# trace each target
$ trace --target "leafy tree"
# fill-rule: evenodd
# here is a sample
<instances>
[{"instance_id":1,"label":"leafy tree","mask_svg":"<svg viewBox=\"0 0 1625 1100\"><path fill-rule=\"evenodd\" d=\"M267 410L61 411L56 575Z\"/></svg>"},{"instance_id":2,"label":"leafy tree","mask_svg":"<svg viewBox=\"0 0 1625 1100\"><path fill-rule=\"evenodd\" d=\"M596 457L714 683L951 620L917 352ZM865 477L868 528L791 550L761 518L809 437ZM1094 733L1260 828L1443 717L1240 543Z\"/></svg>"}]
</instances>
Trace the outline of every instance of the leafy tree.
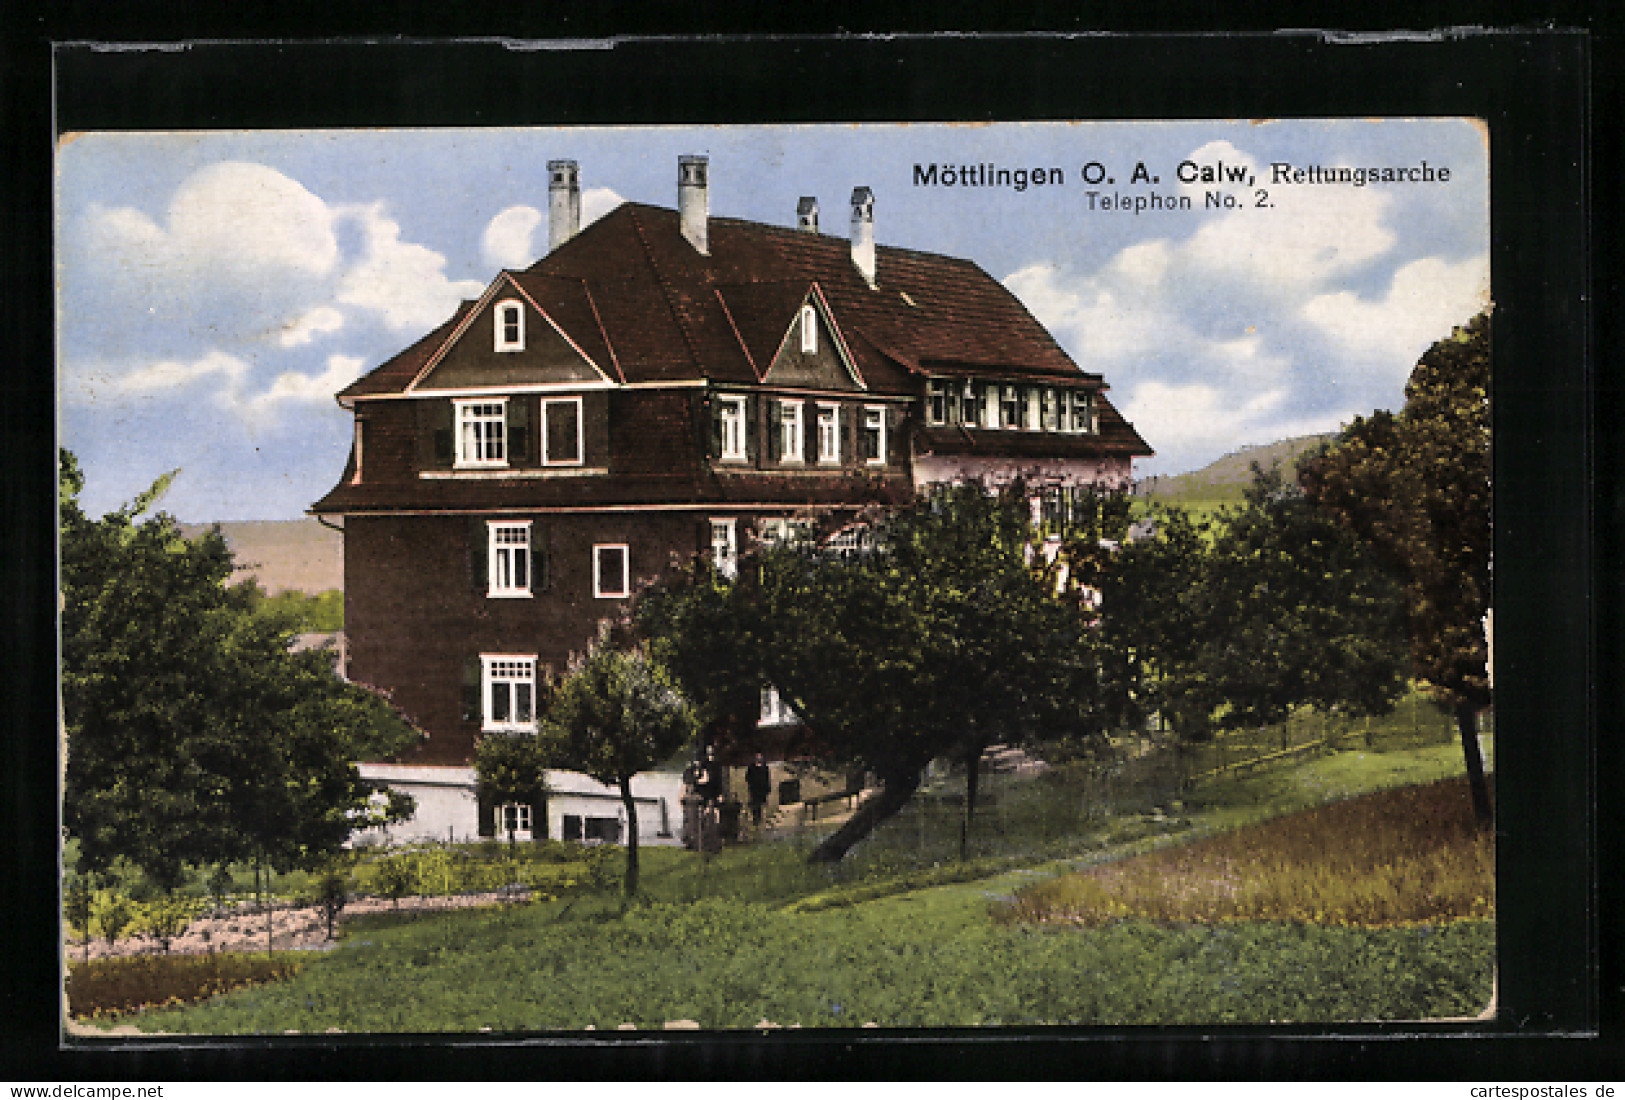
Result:
<instances>
[{"instance_id":1,"label":"leafy tree","mask_svg":"<svg viewBox=\"0 0 1625 1100\"><path fill-rule=\"evenodd\" d=\"M478 795L482 802L492 805L515 803L533 807L533 838L539 841L547 839L547 756L545 744L533 735L512 735L499 733L482 737L476 746L474 765Z\"/></svg>"},{"instance_id":2,"label":"leafy tree","mask_svg":"<svg viewBox=\"0 0 1625 1100\"><path fill-rule=\"evenodd\" d=\"M690 689L710 707L772 683L808 725L825 756L860 764L877 777L881 788L810 855L814 861L834 861L912 798L925 765L941 755L967 764L966 833L974 810L977 763L988 744L1096 729L1097 665L1088 624L1074 602L1054 598L1055 578L1033 550L1029 507L1021 486L996 496L970 484L946 490L874 522L875 546L869 551L834 553L809 544L774 547L742 566L733 584L692 572L653 596L638 620Z\"/></svg>"},{"instance_id":3,"label":"leafy tree","mask_svg":"<svg viewBox=\"0 0 1625 1100\"><path fill-rule=\"evenodd\" d=\"M627 821L627 857L624 890L628 898L636 894L638 885L638 818L631 787L632 777L672 756L692 738L697 728L693 711L664 668L641 650L624 651L600 644L572 669L556 692L543 724L544 752L548 760L561 767L577 770L619 790Z\"/></svg>"},{"instance_id":4,"label":"leafy tree","mask_svg":"<svg viewBox=\"0 0 1625 1100\"><path fill-rule=\"evenodd\" d=\"M1204 740L1216 728L1255 727L1283 722L1297 706L1339 707L1357 714L1386 713L1406 686L1400 592L1375 561L1333 518L1320 512L1278 472L1255 468L1244 507L1224 511L1212 524L1195 524L1178 511L1163 515L1160 538L1127 549L1107 582L1106 617L1112 650L1134 656L1133 668L1125 664L1135 701L1162 711L1185 739Z\"/></svg>"},{"instance_id":5,"label":"leafy tree","mask_svg":"<svg viewBox=\"0 0 1625 1100\"><path fill-rule=\"evenodd\" d=\"M1491 516L1489 391L1490 369L1488 316L1482 313L1422 354L1405 388L1406 402L1398 417L1382 410L1358 419L1343 432L1336 447L1304 468L1301 479L1309 498L1337 514L1399 578L1403 586L1410 655L1414 674L1427 685L1436 703L1456 717L1478 822L1488 828L1494 816L1476 735L1477 712L1491 703L1485 623L1491 600Z\"/></svg>"},{"instance_id":6,"label":"leafy tree","mask_svg":"<svg viewBox=\"0 0 1625 1100\"><path fill-rule=\"evenodd\" d=\"M97 873L124 855L167 891L180 884L186 866L251 859L284 868L310 864L342 844L368 806L374 787L359 777L354 761L398 752L417 736L381 698L337 678L327 651L288 652L294 624L274 615L254 614L249 590L228 586L232 557L218 529L188 540L171 517L160 513L138 522L174 477L168 474L130 504L97 520L85 516L76 500L84 481L74 457L64 450L61 465L62 690L68 747L64 818L69 834L80 841L81 868ZM392 811L409 811L409 803L396 798Z\"/></svg>"}]
</instances>

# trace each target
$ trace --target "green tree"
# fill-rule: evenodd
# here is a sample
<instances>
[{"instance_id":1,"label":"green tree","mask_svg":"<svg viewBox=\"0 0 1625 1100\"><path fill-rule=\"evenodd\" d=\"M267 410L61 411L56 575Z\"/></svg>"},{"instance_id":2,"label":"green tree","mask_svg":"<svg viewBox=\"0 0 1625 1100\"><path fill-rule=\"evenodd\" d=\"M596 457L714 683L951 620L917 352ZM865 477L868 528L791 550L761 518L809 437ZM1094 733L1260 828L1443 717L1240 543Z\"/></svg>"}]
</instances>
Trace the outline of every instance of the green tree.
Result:
<instances>
[{"instance_id":1,"label":"green tree","mask_svg":"<svg viewBox=\"0 0 1625 1100\"><path fill-rule=\"evenodd\" d=\"M771 683L808 725L820 753L833 760L858 763L877 777L880 789L810 854L813 861L834 861L911 799L928 762L944 755L966 763L967 792L964 840L974 813L977 763L988 744L1097 730L1097 661L1088 623L1075 601L1055 598L1055 577L1035 547L1027 498L1019 485L1000 495L966 484L872 521L873 548L841 554L810 544L775 547L744 563L732 585L695 571L656 593L638 620L661 654L669 653L685 687L710 704L754 697L757 689Z\"/></svg>"},{"instance_id":2,"label":"green tree","mask_svg":"<svg viewBox=\"0 0 1625 1100\"><path fill-rule=\"evenodd\" d=\"M68 747L63 823L80 842L81 869L98 873L124 855L167 891L179 884L188 865L251 859L284 868L310 864L339 846L368 807L374 787L359 777L354 761L396 753L418 736L381 698L337 678L327 651L288 652L294 625L281 617L254 613L248 589L228 586L233 557L217 529L188 540L171 517L160 513L139 521L167 487L171 473L127 506L96 520L86 516L77 503L84 479L72 454L61 454L62 691Z\"/></svg>"},{"instance_id":3,"label":"green tree","mask_svg":"<svg viewBox=\"0 0 1625 1100\"><path fill-rule=\"evenodd\" d=\"M1284 721L1297 706L1338 707L1355 714L1386 713L1405 687L1402 610L1399 590L1362 545L1277 472L1255 468L1244 506L1223 511L1212 523L1196 524L1178 510L1159 514L1159 536L1126 549L1106 581L1105 616L1108 648L1116 659L1121 712L1139 718L1151 709L1160 712L1185 740L1205 740L1216 729L1264 726Z\"/></svg>"},{"instance_id":4,"label":"green tree","mask_svg":"<svg viewBox=\"0 0 1625 1100\"><path fill-rule=\"evenodd\" d=\"M1492 702L1485 625L1491 602L1490 360L1488 315L1480 314L1423 353L1405 388L1406 403L1398 416L1380 410L1349 425L1331 451L1305 466L1300 479L1310 499L1338 515L1398 577L1403 587L1410 656L1414 674L1427 685L1436 703L1456 718L1477 818L1486 829L1493 823L1493 809L1477 740L1477 713Z\"/></svg>"},{"instance_id":5,"label":"green tree","mask_svg":"<svg viewBox=\"0 0 1625 1100\"><path fill-rule=\"evenodd\" d=\"M547 746L534 735L497 733L482 737L476 745L474 765L478 798L485 804L496 806L513 803L532 807L533 838L539 841L548 839L547 802Z\"/></svg>"},{"instance_id":6,"label":"green tree","mask_svg":"<svg viewBox=\"0 0 1625 1100\"><path fill-rule=\"evenodd\" d=\"M672 756L693 738L697 728L694 712L665 669L641 650L623 651L604 644L593 648L563 681L554 696L542 726L545 757L558 766L582 772L619 791L626 816L627 834L624 892L630 898L638 889L639 826L631 782L635 775Z\"/></svg>"}]
</instances>

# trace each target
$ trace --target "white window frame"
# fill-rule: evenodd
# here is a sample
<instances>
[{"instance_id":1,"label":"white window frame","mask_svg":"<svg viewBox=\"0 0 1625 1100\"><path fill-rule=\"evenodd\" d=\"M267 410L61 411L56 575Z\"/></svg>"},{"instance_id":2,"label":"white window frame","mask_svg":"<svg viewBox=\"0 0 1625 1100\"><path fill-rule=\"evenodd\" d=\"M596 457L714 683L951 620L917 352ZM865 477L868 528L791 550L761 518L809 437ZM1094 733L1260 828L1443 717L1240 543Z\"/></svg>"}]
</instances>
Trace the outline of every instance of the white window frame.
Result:
<instances>
[{"instance_id":1,"label":"white window frame","mask_svg":"<svg viewBox=\"0 0 1625 1100\"><path fill-rule=\"evenodd\" d=\"M1009 431L1021 428L1023 411L1020 392L1016 386L1008 384L1000 386L998 395L999 415L999 427Z\"/></svg>"},{"instance_id":2,"label":"white window frame","mask_svg":"<svg viewBox=\"0 0 1625 1100\"><path fill-rule=\"evenodd\" d=\"M523 351L525 346L525 313L520 300L508 298L498 302L493 310L494 350L498 353ZM511 340L507 333L507 319L511 311L515 318L515 335Z\"/></svg>"},{"instance_id":3,"label":"white window frame","mask_svg":"<svg viewBox=\"0 0 1625 1100\"><path fill-rule=\"evenodd\" d=\"M981 400L981 419L983 427L989 430L997 430L1000 425L1000 411L1001 407L999 386L995 383L988 382L980 384Z\"/></svg>"},{"instance_id":4,"label":"white window frame","mask_svg":"<svg viewBox=\"0 0 1625 1100\"><path fill-rule=\"evenodd\" d=\"M823 465L840 465L841 459L840 404L820 402L817 407L817 440L818 462Z\"/></svg>"},{"instance_id":5,"label":"white window frame","mask_svg":"<svg viewBox=\"0 0 1625 1100\"><path fill-rule=\"evenodd\" d=\"M1024 392L1022 428L1029 431L1039 431L1043 429L1042 389L1038 387L1027 387Z\"/></svg>"},{"instance_id":6,"label":"white window frame","mask_svg":"<svg viewBox=\"0 0 1625 1100\"><path fill-rule=\"evenodd\" d=\"M863 430L866 436L877 428L876 436L878 445L876 456L865 459L868 466L886 466L888 454L887 419L885 406L868 405L864 407L864 417Z\"/></svg>"},{"instance_id":7,"label":"white window frame","mask_svg":"<svg viewBox=\"0 0 1625 1100\"><path fill-rule=\"evenodd\" d=\"M817 313L812 304L808 303L802 306L800 313L800 349L803 354L815 354L817 350Z\"/></svg>"},{"instance_id":8,"label":"white window frame","mask_svg":"<svg viewBox=\"0 0 1625 1100\"><path fill-rule=\"evenodd\" d=\"M499 836L513 835L517 840L527 840L532 837L534 826L531 805L524 803L505 803L495 807L495 823ZM513 823L509 825L510 817Z\"/></svg>"},{"instance_id":9,"label":"white window frame","mask_svg":"<svg viewBox=\"0 0 1625 1100\"><path fill-rule=\"evenodd\" d=\"M929 380L927 386L925 409L925 421L928 426L945 426L948 420L947 406L948 402L948 384L939 380Z\"/></svg>"},{"instance_id":10,"label":"white window frame","mask_svg":"<svg viewBox=\"0 0 1625 1100\"><path fill-rule=\"evenodd\" d=\"M796 724L801 721L800 717L791 706L786 703L776 688L771 685L764 685L761 690L761 699L758 726L765 727Z\"/></svg>"},{"instance_id":11,"label":"white window frame","mask_svg":"<svg viewBox=\"0 0 1625 1100\"><path fill-rule=\"evenodd\" d=\"M488 561L487 566L488 598L531 598L534 582L534 555L532 549L532 520L494 520L488 522ZM523 561L524 584L513 583L512 577L521 570L514 569L515 561ZM514 535L522 535L522 539L515 540Z\"/></svg>"},{"instance_id":12,"label":"white window frame","mask_svg":"<svg viewBox=\"0 0 1625 1100\"><path fill-rule=\"evenodd\" d=\"M763 544L773 546L789 543L797 543L810 540L813 530L812 521L807 519L780 517L761 517L756 522L757 536Z\"/></svg>"},{"instance_id":13,"label":"white window frame","mask_svg":"<svg viewBox=\"0 0 1625 1100\"><path fill-rule=\"evenodd\" d=\"M721 445L720 459L724 461L746 461L748 457L747 442L747 399L742 396L724 396L718 398Z\"/></svg>"},{"instance_id":14,"label":"white window frame","mask_svg":"<svg viewBox=\"0 0 1625 1100\"><path fill-rule=\"evenodd\" d=\"M585 464L583 399L578 396L557 398L544 398L539 402L540 428L540 448L541 462L543 466L579 467ZM550 432L548 406L553 404L574 404L576 408L576 419L575 460L554 460L551 456Z\"/></svg>"},{"instance_id":15,"label":"white window frame","mask_svg":"<svg viewBox=\"0 0 1625 1100\"><path fill-rule=\"evenodd\" d=\"M1051 432L1058 431L1061 423L1059 393L1054 387L1046 387L1041 390L1042 416L1042 425L1044 431Z\"/></svg>"},{"instance_id":16,"label":"white window frame","mask_svg":"<svg viewBox=\"0 0 1625 1100\"><path fill-rule=\"evenodd\" d=\"M710 521L712 556L713 565L719 574L731 580L737 576L738 566L738 548L737 519L713 517Z\"/></svg>"},{"instance_id":17,"label":"white window frame","mask_svg":"<svg viewBox=\"0 0 1625 1100\"><path fill-rule=\"evenodd\" d=\"M595 598L606 599L617 599L626 598L631 595L630 556L628 544L594 544L592 548L592 563L594 594ZM619 590L607 589L605 585L606 578L602 575L603 551L620 551L622 565Z\"/></svg>"},{"instance_id":18,"label":"white window frame","mask_svg":"<svg viewBox=\"0 0 1625 1100\"><path fill-rule=\"evenodd\" d=\"M454 400L454 464L456 468L488 468L505 467L509 464L506 427L507 417L507 397ZM500 429L493 440L476 430L471 437L465 428L482 424L496 424Z\"/></svg>"},{"instance_id":19,"label":"white window frame","mask_svg":"<svg viewBox=\"0 0 1625 1100\"><path fill-rule=\"evenodd\" d=\"M481 654L481 696L482 732L535 732L537 728L536 654ZM500 684L506 687L508 718L497 718L497 689ZM519 719L523 697L520 688L528 688L529 720Z\"/></svg>"},{"instance_id":20,"label":"white window frame","mask_svg":"<svg viewBox=\"0 0 1625 1100\"><path fill-rule=\"evenodd\" d=\"M805 460L805 442L803 404L800 400L780 399L779 404L780 408L779 427L779 460L781 464L803 464Z\"/></svg>"}]
</instances>

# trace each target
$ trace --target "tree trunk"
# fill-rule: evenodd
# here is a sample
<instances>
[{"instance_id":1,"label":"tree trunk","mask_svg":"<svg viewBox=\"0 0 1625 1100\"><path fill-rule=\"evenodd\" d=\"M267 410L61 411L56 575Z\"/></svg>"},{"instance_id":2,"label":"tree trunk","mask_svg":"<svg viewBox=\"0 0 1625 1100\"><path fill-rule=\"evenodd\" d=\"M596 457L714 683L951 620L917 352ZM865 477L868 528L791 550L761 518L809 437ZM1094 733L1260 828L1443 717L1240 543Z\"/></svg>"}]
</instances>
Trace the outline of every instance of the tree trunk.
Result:
<instances>
[{"instance_id":1,"label":"tree trunk","mask_svg":"<svg viewBox=\"0 0 1625 1100\"><path fill-rule=\"evenodd\" d=\"M631 791L629 776L622 776L619 780L619 787L623 804L626 812L628 833L626 844L627 861L624 882L624 895L629 898L637 894L639 871L638 826L635 804Z\"/></svg>"},{"instance_id":2,"label":"tree trunk","mask_svg":"<svg viewBox=\"0 0 1625 1100\"><path fill-rule=\"evenodd\" d=\"M960 859L963 863L968 857L968 840L972 825L979 783L980 763L983 747L977 744L967 755L966 765L965 802L961 825Z\"/></svg>"},{"instance_id":3,"label":"tree trunk","mask_svg":"<svg viewBox=\"0 0 1625 1100\"><path fill-rule=\"evenodd\" d=\"M1487 830L1494 828L1494 813L1477 736L1477 709L1469 703L1460 703L1456 708L1455 714L1465 758L1476 821L1480 829Z\"/></svg>"},{"instance_id":4,"label":"tree trunk","mask_svg":"<svg viewBox=\"0 0 1625 1100\"><path fill-rule=\"evenodd\" d=\"M809 856L809 863L837 862L858 842L870 834L876 826L896 813L907 803L920 784L919 769L909 769L895 774L883 776L881 789L859 805L851 818L812 850Z\"/></svg>"}]
</instances>

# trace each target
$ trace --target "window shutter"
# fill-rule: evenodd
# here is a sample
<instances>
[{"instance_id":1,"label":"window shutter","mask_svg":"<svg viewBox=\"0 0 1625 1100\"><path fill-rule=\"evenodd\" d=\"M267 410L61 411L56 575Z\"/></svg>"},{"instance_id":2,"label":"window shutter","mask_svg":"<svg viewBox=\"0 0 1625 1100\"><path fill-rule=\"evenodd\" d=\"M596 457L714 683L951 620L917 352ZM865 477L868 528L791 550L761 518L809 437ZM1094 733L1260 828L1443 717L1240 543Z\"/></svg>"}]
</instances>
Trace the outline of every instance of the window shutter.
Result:
<instances>
[{"instance_id":1,"label":"window shutter","mask_svg":"<svg viewBox=\"0 0 1625 1100\"><path fill-rule=\"evenodd\" d=\"M497 835L495 807L488 797L482 794L477 797L477 825L478 835L483 838L493 838Z\"/></svg>"},{"instance_id":2,"label":"window shutter","mask_svg":"<svg viewBox=\"0 0 1625 1100\"><path fill-rule=\"evenodd\" d=\"M421 468L449 467L452 462L452 406L449 400L430 400L417 402L418 442L418 461Z\"/></svg>"},{"instance_id":3,"label":"window shutter","mask_svg":"<svg viewBox=\"0 0 1625 1100\"><path fill-rule=\"evenodd\" d=\"M488 588L489 531L486 523L481 517L469 517L468 550L469 572L471 590L478 594L485 594Z\"/></svg>"},{"instance_id":4,"label":"window shutter","mask_svg":"<svg viewBox=\"0 0 1625 1100\"><path fill-rule=\"evenodd\" d=\"M843 465L849 466L862 461L859 452L862 411L861 406L843 405L840 412L840 429L842 437L842 453Z\"/></svg>"},{"instance_id":5,"label":"window shutter","mask_svg":"<svg viewBox=\"0 0 1625 1100\"><path fill-rule=\"evenodd\" d=\"M707 459L717 459L722 453L722 411L725 403L714 398L707 403L710 411L710 418L707 447Z\"/></svg>"},{"instance_id":6,"label":"window shutter","mask_svg":"<svg viewBox=\"0 0 1625 1100\"><path fill-rule=\"evenodd\" d=\"M749 464L755 465L759 463L760 427L758 422L759 404L757 397L751 396L745 400L745 422L744 426L746 457Z\"/></svg>"},{"instance_id":7,"label":"window shutter","mask_svg":"<svg viewBox=\"0 0 1625 1100\"><path fill-rule=\"evenodd\" d=\"M532 456L530 452L532 433L530 428L532 399L528 397L514 397L507 402L507 430L510 465L527 465L532 463Z\"/></svg>"},{"instance_id":8,"label":"window shutter","mask_svg":"<svg viewBox=\"0 0 1625 1100\"><path fill-rule=\"evenodd\" d=\"M783 462L782 437L783 406L778 399L768 399L766 440L767 452L771 462L777 464Z\"/></svg>"},{"instance_id":9,"label":"window shutter","mask_svg":"<svg viewBox=\"0 0 1625 1100\"><path fill-rule=\"evenodd\" d=\"M549 839L549 825L547 813L547 803L545 798L538 798L531 803L532 835L532 841L544 841Z\"/></svg>"},{"instance_id":10,"label":"window shutter","mask_svg":"<svg viewBox=\"0 0 1625 1100\"><path fill-rule=\"evenodd\" d=\"M551 560L547 528L539 524L533 524L531 535L531 567L533 592L547 591L551 582Z\"/></svg>"},{"instance_id":11,"label":"window shutter","mask_svg":"<svg viewBox=\"0 0 1625 1100\"><path fill-rule=\"evenodd\" d=\"M483 722L482 699L482 668L480 659L476 656L468 659L463 665L462 690L462 721L479 723Z\"/></svg>"}]
</instances>

